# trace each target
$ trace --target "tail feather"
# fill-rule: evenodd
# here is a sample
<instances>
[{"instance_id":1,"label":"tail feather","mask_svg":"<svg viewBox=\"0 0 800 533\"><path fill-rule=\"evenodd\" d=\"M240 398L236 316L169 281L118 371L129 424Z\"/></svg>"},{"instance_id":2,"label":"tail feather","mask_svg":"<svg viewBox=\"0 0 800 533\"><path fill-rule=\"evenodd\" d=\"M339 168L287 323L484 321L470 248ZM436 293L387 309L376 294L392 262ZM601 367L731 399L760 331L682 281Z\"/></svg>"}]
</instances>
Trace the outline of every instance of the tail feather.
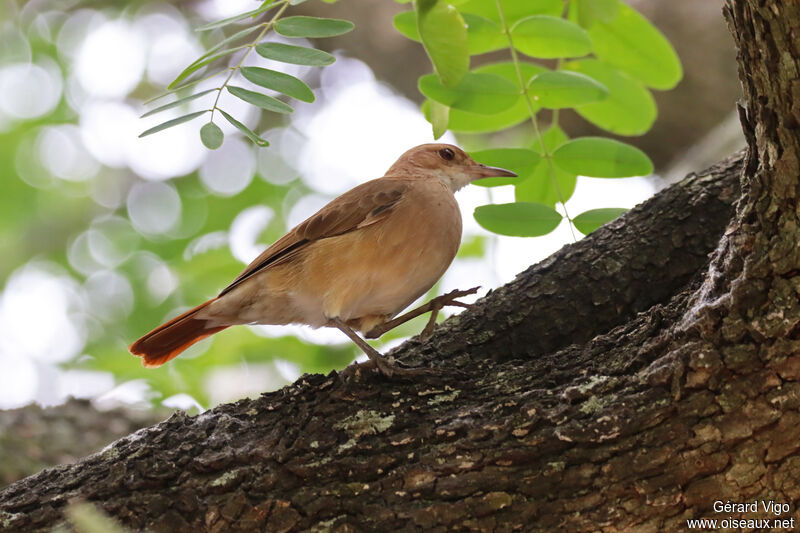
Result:
<instances>
[{"instance_id":1,"label":"tail feather","mask_svg":"<svg viewBox=\"0 0 800 533\"><path fill-rule=\"evenodd\" d=\"M208 327L208 320L195 317L198 312L215 300L210 300L163 324L145 335L130 345L129 350L132 354L143 358L143 366L148 367L157 367L171 360L192 345L201 340L229 327L221 326Z\"/></svg>"}]
</instances>

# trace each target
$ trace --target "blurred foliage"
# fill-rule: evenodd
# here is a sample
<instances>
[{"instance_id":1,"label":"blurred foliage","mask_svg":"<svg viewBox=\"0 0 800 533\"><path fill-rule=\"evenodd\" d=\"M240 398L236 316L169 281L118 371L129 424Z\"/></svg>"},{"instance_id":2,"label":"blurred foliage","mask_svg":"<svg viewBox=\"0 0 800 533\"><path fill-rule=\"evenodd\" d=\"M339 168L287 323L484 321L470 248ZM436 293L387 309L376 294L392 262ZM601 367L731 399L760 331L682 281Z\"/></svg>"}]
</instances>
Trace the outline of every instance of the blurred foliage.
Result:
<instances>
[{"instance_id":1,"label":"blurred foliage","mask_svg":"<svg viewBox=\"0 0 800 533\"><path fill-rule=\"evenodd\" d=\"M207 188L196 171L161 182L173 187L180 201L180 221L165 233L142 233L132 222L125 199L139 184L156 182L144 180L130 169L99 165L96 172L77 180L61 179L46 164L42 152L42 136L49 127L78 124L82 118L79 105L69 99L70 90L83 97L74 76L77 69L74 57L59 49L59 36L70 21L80 25L78 33L87 33L91 17L97 14L106 20L136 21L138 9L160 9L167 5L154 2L4 2L2 34L4 46L0 53L0 70L16 65L53 64L65 90L54 107L35 117L17 117L0 113L0 165L3 169L3 192L0 197L0 278L5 286L12 274L31 262L58 267L69 277L79 282L81 304L70 312L76 328L86 331L86 343L76 358L60 365L64 368L112 372L117 383L143 379L154 389L151 401L186 392L206 407L210 399L208 380L214 370L284 360L296 365L300 372L324 372L347 365L361 352L343 339L340 345L316 345L291 336L266 339L244 327L231 329L199 345L158 371L144 369L139 360L126 352L130 342L179 311L216 295L244 266L232 256L228 239L234 219L249 207L266 206L275 214L256 240L265 245L286 232L286 215L299 199L312 191L297 178L278 184L257 173L247 187L231 196L217 194ZM110 285L105 298L90 298L87 291L93 274L110 272L122 276L133 292L132 306L128 307ZM127 102L138 107L140 100L159 91L144 78L133 90ZM418 333L424 324L424 317L384 336L384 342ZM121 199L111 206L98 200L99 191L107 187L118 191ZM258 127L260 132L279 123L265 116ZM308 57L307 61L327 63L329 55L322 53ZM466 255L482 253L481 246L473 241ZM221 38L216 29L211 40ZM173 17L177 12L171 8L166 11ZM98 246L104 258L96 257Z\"/></svg>"},{"instance_id":2,"label":"blurred foliage","mask_svg":"<svg viewBox=\"0 0 800 533\"><path fill-rule=\"evenodd\" d=\"M91 503L85 502L75 502L69 504L66 509L65 513L74 529L78 533L128 533L130 530L122 526L113 518L107 514L97 506ZM65 527L57 528L57 532L69 530Z\"/></svg>"},{"instance_id":3,"label":"blurred foliage","mask_svg":"<svg viewBox=\"0 0 800 533\"><path fill-rule=\"evenodd\" d=\"M261 67L242 65L252 50L264 58L292 65L327 66L336 61L333 56L317 49L282 43L262 42L271 30L282 36L292 38L322 38L338 36L354 29L353 23L343 20L303 16L283 16L288 7L303 3L307 0L264 0L258 8L201 26L197 31L208 31L254 20L253 24L226 37L211 47L182 71L168 86L168 92L150 101L172 94L179 94L188 89L195 90L198 82L216 77L224 77L217 87L181 97L148 112L145 116L165 111L210 94L216 93L216 98L210 108L173 118L144 131L139 137L150 135L195 119L210 113L209 121L199 130L202 143L209 149L218 149L224 141L223 131L213 122L216 111L256 145L262 147L269 146L269 142L219 107L219 97L225 89L236 97L265 111L280 114L293 113L293 108L282 100L259 91L255 91L232 85L231 81L237 73L260 88L271 90L287 97L310 103L316 100L312 90L301 80L289 74ZM215 65L235 55L235 63L221 70L215 69ZM269 13L267 20L260 20Z\"/></svg>"},{"instance_id":4,"label":"blurred foliage","mask_svg":"<svg viewBox=\"0 0 800 533\"><path fill-rule=\"evenodd\" d=\"M82 67L64 43L86 39L99 24L121 20L131 28L147 14L159 13L188 27L201 27L194 3L179 4L183 12L168 4L143 0L123 3L103 1L4 0L1 36L0 54L0 120L0 164L5 171L0 206L0 277L6 282L27 263L55 268L79 288L67 314L87 340L72 360L61 363L64 368L111 372L117 383L145 379L155 392L151 401L185 392L207 407L211 399L210 380L216 371L287 361L303 372L324 372L349 364L360 352L350 344L316 345L290 335L265 339L246 327L232 328L196 346L158 371L147 370L126 351L130 342L168 318L217 294L244 267L232 254L233 223L251 208L269 209L272 216L255 241L265 246L285 233L288 212L310 191L296 173L275 181L261 165L246 187L224 194L208 186L198 171L154 178L123 160L105 164L85 151L85 102L115 102L141 114L144 100L159 92L169 82L152 82L152 57L128 91L116 96L88 96L77 79ZM423 109L438 135L447 130L475 133L500 131L529 120L533 128L522 148L485 150L488 141L472 141L477 159L519 172L515 204L485 206L475 217L488 229L514 235L546 234L562 219L553 206L570 198L578 172L623 175L648 172L648 159L637 150L617 142L592 138L571 140L558 126L558 108L574 106L584 117L613 132L629 135L645 131L656 117L648 88L666 89L681 75L659 33L629 7L615 0L572 0L565 12L563 0L419 0L412 11L395 18L395 26L409 38L421 40L430 55L435 72L420 79L420 90L428 99ZM149 129L150 139L167 139L169 127L207 114L226 118L195 129L205 147L220 148L228 124L261 147L287 124L288 98L313 102L314 82L242 62L252 49L261 58L318 69L331 63L334 57L310 47L262 42L271 29L288 39L337 35L353 28L347 21L304 17L293 12L304 0L254 2L255 10L205 26L193 39L204 52L187 66L181 65L165 99L149 107L149 113L164 116L166 121ZM247 123L216 106L223 90L265 111ZM25 115L1 100L12 92L23 107L41 103L36 90L50 82L58 97L51 107ZM586 233L620 212L606 208L575 217L575 226ZM161 202L180 203L178 221L153 231ZM421 317L384 335L382 343L419 333L427 318ZM508 59L469 70L470 56L500 50L509 51ZM486 253L486 240L473 236L462 245L459 258L480 257ZM10 74L33 65L39 70L38 86L15 85ZM638 41L634 51L621 58L615 32L631 30ZM275 97L228 84L235 74L263 89L278 91ZM141 191L150 191L149 206L137 220L130 208ZM546 131L537 123L537 110L552 107L552 123ZM556 69L520 58L517 52L540 58L556 58ZM198 81L218 75L222 81L211 88ZM68 173L78 163L88 165L74 176ZM552 40L538 38L540 30L551 33ZM483 186L499 186L499 181L485 180ZM211 107L196 107L216 96Z\"/></svg>"}]
</instances>

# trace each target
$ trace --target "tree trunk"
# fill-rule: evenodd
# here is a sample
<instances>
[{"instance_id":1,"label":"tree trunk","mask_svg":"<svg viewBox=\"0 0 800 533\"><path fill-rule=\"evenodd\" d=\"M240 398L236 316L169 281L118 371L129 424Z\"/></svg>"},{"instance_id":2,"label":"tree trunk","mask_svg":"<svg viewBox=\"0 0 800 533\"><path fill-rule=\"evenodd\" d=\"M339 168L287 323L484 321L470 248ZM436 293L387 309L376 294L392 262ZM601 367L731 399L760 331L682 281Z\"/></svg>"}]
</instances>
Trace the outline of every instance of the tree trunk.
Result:
<instances>
[{"instance_id":1,"label":"tree trunk","mask_svg":"<svg viewBox=\"0 0 800 533\"><path fill-rule=\"evenodd\" d=\"M390 531L394 530L659 531L687 530L689 518L718 519L717 528L794 527L800 490L800 212L798 205L800 97L800 44L793 29L800 25L800 5L794 0L729 0L725 12L737 43L746 104L742 114L749 152L666 190L616 222L567 247L480 301L476 308L448 321L428 343L412 339L393 354L411 363L437 366L441 375L409 382L391 381L351 368L339 374L305 376L281 391L219 407L195 418L177 414L166 422L138 432L75 465L49 469L0 491L0 531L45 531L62 520L64 505L73 497L94 502L132 528L156 531ZM757 505L716 511L715 500ZM730 207L740 176L742 194L734 214ZM742 524L720 523L731 518L754 521Z\"/></svg>"}]
</instances>

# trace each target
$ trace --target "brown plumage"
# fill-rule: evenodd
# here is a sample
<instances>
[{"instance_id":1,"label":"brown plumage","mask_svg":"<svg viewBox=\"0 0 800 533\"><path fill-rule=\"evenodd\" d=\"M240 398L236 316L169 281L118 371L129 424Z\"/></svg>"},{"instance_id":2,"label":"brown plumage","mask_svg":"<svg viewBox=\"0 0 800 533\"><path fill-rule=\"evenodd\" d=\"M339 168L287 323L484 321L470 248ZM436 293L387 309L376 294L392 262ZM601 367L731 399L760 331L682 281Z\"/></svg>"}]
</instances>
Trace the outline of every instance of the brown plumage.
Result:
<instances>
[{"instance_id":1,"label":"brown plumage","mask_svg":"<svg viewBox=\"0 0 800 533\"><path fill-rule=\"evenodd\" d=\"M461 235L461 219L454 192L475 179L493 176L514 176L511 172L478 164L457 147L444 144L427 144L408 150L389 170L384 177L361 184L338 197L277 241L260 255L217 297L160 326L131 345L130 352L142 357L144 366L159 366L196 342L234 324L305 324L315 327L327 326L339 328L361 347L385 375L398 371L353 331L358 330L369 335L430 289L443 274L457 253Z\"/></svg>"},{"instance_id":2,"label":"brown plumage","mask_svg":"<svg viewBox=\"0 0 800 533\"><path fill-rule=\"evenodd\" d=\"M208 327L208 320L194 318L199 311L215 300L210 300L194 308L163 324L132 344L129 349L133 354L143 356L143 366L148 367L157 367L172 359L195 343L228 327L229 326L218 326Z\"/></svg>"}]
</instances>

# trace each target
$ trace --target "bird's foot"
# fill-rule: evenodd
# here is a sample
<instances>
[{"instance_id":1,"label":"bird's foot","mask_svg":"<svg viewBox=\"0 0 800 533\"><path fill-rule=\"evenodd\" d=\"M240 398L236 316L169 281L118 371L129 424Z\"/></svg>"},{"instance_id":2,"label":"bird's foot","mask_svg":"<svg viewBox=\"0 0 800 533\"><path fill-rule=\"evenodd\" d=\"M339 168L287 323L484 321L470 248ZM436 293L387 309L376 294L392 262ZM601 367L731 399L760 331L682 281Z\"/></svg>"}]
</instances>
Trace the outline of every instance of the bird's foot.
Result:
<instances>
[{"instance_id":1,"label":"bird's foot","mask_svg":"<svg viewBox=\"0 0 800 533\"><path fill-rule=\"evenodd\" d=\"M458 306L469 310L473 305L455 300L458 298L476 293L480 286L465 290L454 290L446 294L437 297L428 302L431 309L431 315L428 322L419 336L423 339L427 339L431 336L436 325L436 321L439 311L446 306Z\"/></svg>"},{"instance_id":2,"label":"bird's foot","mask_svg":"<svg viewBox=\"0 0 800 533\"><path fill-rule=\"evenodd\" d=\"M428 312L432 312L430 318L421 335L424 338L429 337L432 332L435 325L438 313L443 307L450 306L456 306L470 309L471 305L456 300L457 298L476 293L480 287L475 287L467 290L455 290L443 295L437 297L417 308L391 320L378 325L374 327L366 333L366 338L377 338L392 329L416 317Z\"/></svg>"},{"instance_id":3,"label":"bird's foot","mask_svg":"<svg viewBox=\"0 0 800 533\"><path fill-rule=\"evenodd\" d=\"M376 369L383 375L389 379L396 378L409 378L436 373L433 369L423 368L410 368L401 366L392 356L386 357L384 356L360 337L345 323L340 318L333 318L330 323L338 328L348 336L368 357L369 361L356 366L357 371L361 368Z\"/></svg>"},{"instance_id":4,"label":"bird's foot","mask_svg":"<svg viewBox=\"0 0 800 533\"><path fill-rule=\"evenodd\" d=\"M446 306L457 306L469 309L474 305L457 301L456 298L458 298L474 294L480 289L480 285L470 289L462 290L454 290L446 294L434 298L429 302L431 305L440 309Z\"/></svg>"},{"instance_id":5,"label":"bird's foot","mask_svg":"<svg viewBox=\"0 0 800 533\"><path fill-rule=\"evenodd\" d=\"M437 376L442 374L442 370L428 367L409 367L391 357L379 356L354 365L357 373L362 370L375 371L379 373L388 379L409 379L432 376Z\"/></svg>"}]
</instances>

